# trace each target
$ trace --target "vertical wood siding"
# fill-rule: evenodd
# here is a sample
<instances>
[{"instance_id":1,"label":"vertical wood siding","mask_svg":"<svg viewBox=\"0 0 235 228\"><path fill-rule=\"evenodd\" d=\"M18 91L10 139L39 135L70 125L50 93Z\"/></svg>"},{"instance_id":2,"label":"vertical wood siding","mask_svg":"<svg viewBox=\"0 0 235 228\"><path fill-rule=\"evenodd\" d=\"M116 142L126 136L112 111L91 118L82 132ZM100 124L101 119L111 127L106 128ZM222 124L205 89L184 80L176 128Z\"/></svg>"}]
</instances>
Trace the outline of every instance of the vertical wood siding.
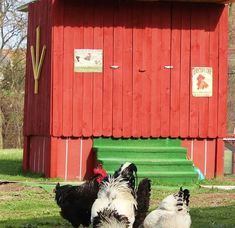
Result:
<instances>
[{"instance_id":1,"label":"vertical wood siding","mask_svg":"<svg viewBox=\"0 0 235 228\"><path fill-rule=\"evenodd\" d=\"M57 155L54 157L50 167L50 177L59 177L68 180L76 179L77 180L83 180L91 176L93 173L92 171L95 165L95 155L92 151L92 139L88 138L61 138L51 137L51 151L54 151Z\"/></svg>"},{"instance_id":2,"label":"vertical wood siding","mask_svg":"<svg viewBox=\"0 0 235 228\"><path fill-rule=\"evenodd\" d=\"M50 137L38 136L29 136L25 137L25 146L29 147L28 148L24 148L24 162L27 162L24 167L25 170L29 170L33 172L42 173L43 173L48 177L50 177L50 152L49 154L50 148L50 144L51 140Z\"/></svg>"},{"instance_id":3,"label":"vertical wood siding","mask_svg":"<svg viewBox=\"0 0 235 228\"><path fill-rule=\"evenodd\" d=\"M223 163L223 160L220 153L219 155L217 152L217 139L186 139L182 140L182 146L187 148L188 152L188 159L192 160L195 166L200 169L202 173L207 177L205 178L214 178L216 175L215 171L216 169L216 160L220 161L220 164Z\"/></svg>"},{"instance_id":4,"label":"vertical wood siding","mask_svg":"<svg viewBox=\"0 0 235 228\"><path fill-rule=\"evenodd\" d=\"M51 77L51 18L50 14L51 10L51 6L50 1L42 0L29 5L29 15L28 32L27 55L26 79L25 86L25 98L24 121L24 135L50 135L50 113ZM34 81L30 48L31 45L36 46L36 30L37 26L40 26L40 55L43 45L46 45L46 52L44 62L42 66L41 75L39 81L39 93L34 95Z\"/></svg>"},{"instance_id":5,"label":"vertical wood siding","mask_svg":"<svg viewBox=\"0 0 235 228\"><path fill-rule=\"evenodd\" d=\"M144 137L177 137L212 138L225 136L226 130L226 101L227 65L227 6L211 4L186 4L150 2L123 2L115 3L111 1L73 1L66 5L64 1L55 1L53 8L53 50L52 67L53 71L52 112L52 136L72 136L76 137L85 136ZM103 73L75 73L73 63L74 49L103 49ZM192 97L191 68L200 67L213 67L213 97ZM112 65L118 65L119 69L111 69ZM166 70L165 66L174 66Z\"/></svg>"}]
</instances>

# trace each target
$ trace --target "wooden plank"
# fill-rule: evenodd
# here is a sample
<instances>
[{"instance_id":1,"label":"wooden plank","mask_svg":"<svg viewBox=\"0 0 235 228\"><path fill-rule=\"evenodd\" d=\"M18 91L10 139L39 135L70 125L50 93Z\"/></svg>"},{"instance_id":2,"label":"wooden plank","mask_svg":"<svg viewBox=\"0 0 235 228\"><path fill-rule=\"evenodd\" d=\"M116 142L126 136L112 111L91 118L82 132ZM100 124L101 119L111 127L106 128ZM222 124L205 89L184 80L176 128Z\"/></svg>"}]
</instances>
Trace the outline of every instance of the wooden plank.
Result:
<instances>
[{"instance_id":1,"label":"wooden plank","mask_svg":"<svg viewBox=\"0 0 235 228\"><path fill-rule=\"evenodd\" d=\"M123 22L122 22L124 26L123 31L123 44L122 57L125 61L122 62L123 74L123 136L126 137L131 137L132 135L132 102L132 93L133 89L132 80L133 80L132 67L133 62L132 55L132 42L133 38L132 29L132 16L133 12L132 10L132 6L130 3L124 6L123 9Z\"/></svg>"},{"instance_id":2,"label":"wooden plank","mask_svg":"<svg viewBox=\"0 0 235 228\"><path fill-rule=\"evenodd\" d=\"M138 4L136 3L133 10L133 97L132 130L132 136L135 137L140 137L142 133L141 119L142 119L141 113L142 101L142 72L141 72L143 68L142 64L143 52L143 41L142 43L143 37L143 33L142 14L142 10L141 10L143 5L139 3Z\"/></svg>"},{"instance_id":3,"label":"wooden plank","mask_svg":"<svg viewBox=\"0 0 235 228\"><path fill-rule=\"evenodd\" d=\"M200 169L203 174L205 174L205 140L201 139L196 139L195 141L194 139L193 148L193 160L196 167Z\"/></svg>"},{"instance_id":4,"label":"wooden plank","mask_svg":"<svg viewBox=\"0 0 235 228\"><path fill-rule=\"evenodd\" d=\"M39 80L39 87L38 94L35 94L34 96L35 100L35 104L34 108L35 112L34 121L34 135L40 135L42 131L43 125L43 117L45 112L45 109L43 109L43 93L45 92L44 90L45 88L42 89L44 83L45 77L43 70L45 69L42 69ZM41 27L40 28L40 40L39 59L40 57L40 53L42 41L44 41L44 34L42 34L42 32L45 28L45 24L43 19L40 17L38 16L43 12L44 6L47 4L43 4L43 1L41 1L39 2L38 3L36 16L37 20L35 25L37 29L37 26ZM39 143L37 141L37 148L35 151L35 155L36 159L34 160L38 160L37 156L38 156ZM35 52L36 54L36 39L34 42L34 46ZM34 164L35 166L35 172L37 171L36 168L36 164ZM42 113L42 109L43 111L44 113ZM36 28L35 31L36 33Z\"/></svg>"},{"instance_id":5,"label":"wooden plank","mask_svg":"<svg viewBox=\"0 0 235 228\"><path fill-rule=\"evenodd\" d=\"M193 150L192 146L193 140L191 139L185 138L187 139L182 139L181 144L181 146L186 148L187 150L187 159L189 160L193 160L193 153L192 148Z\"/></svg>"},{"instance_id":6,"label":"wooden plank","mask_svg":"<svg viewBox=\"0 0 235 228\"><path fill-rule=\"evenodd\" d=\"M52 24L54 25L52 28L52 78L52 116L52 136L61 136L63 132L63 126L62 122L63 116L62 117L63 111L63 104L62 100L63 90L63 80L64 64L62 64L64 61L64 52L63 48L64 44L64 29L63 25L64 21L64 8L63 1L55 1L53 5L53 9Z\"/></svg>"},{"instance_id":7,"label":"wooden plank","mask_svg":"<svg viewBox=\"0 0 235 228\"><path fill-rule=\"evenodd\" d=\"M40 98L42 95L43 94L34 94L34 85L35 83L34 78L32 73L31 77L33 78L32 83L32 95L33 93L32 100L32 108L31 106L32 111L31 116L32 114L32 134L35 135L39 135L40 130L42 125L41 120L41 112L42 110L40 109L41 105ZM33 44L35 52L36 54L36 30L37 26L41 26L41 19L39 15L41 14L41 2L37 2L36 6L35 4L34 19L34 34ZM41 77L39 80L39 88L41 84ZM35 150L34 153L36 153Z\"/></svg>"},{"instance_id":8,"label":"wooden plank","mask_svg":"<svg viewBox=\"0 0 235 228\"><path fill-rule=\"evenodd\" d=\"M29 165L30 149L30 137L28 136L24 136L23 152L23 158L22 167L24 171L27 171L29 169Z\"/></svg>"},{"instance_id":9,"label":"wooden plank","mask_svg":"<svg viewBox=\"0 0 235 228\"><path fill-rule=\"evenodd\" d=\"M74 45L72 41L71 43L71 34L73 34L73 28L70 26L65 26L64 29L64 45L64 57L63 61L64 67L63 66L62 85L62 101L63 105L62 114L63 122L62 120L63 127L63 131L62 135L65 136L71 136L72 134L72 119L73 121L72 114L72 104L73 90L72 92L73 84L73 61ZM71 15L74 10L72 6L68 4L64 4L64 14L67 15ZM65 25L67 25L71 23L71 18L69 17L65 17L64 20Z\"/></svg>"},{"instance_id":10,"label":"wooden plank","mask_svg":"<svg viewBox=\"0 0 235 228\"><path fill-rule=\"evenodd\" d=\"M195 137L195 138L199 136L198 128L199 118L199 104L198 99L200 99L201 98L193 97L192 92L192 68L200 66L200 60L199 58L201 49L200 46L200 30L203 29L202 25L198 23L198 12L200 9L197 4L196 6L192 8L191 23L191 66L190 87L190 104L189 123L190 123L189 128L189 136L191 137Z\"/></svg>"},{"instance_id":11,"label":"wooden plank","mask_svg":"<svg viewBox=\"0 0 235 228\"><path fill-rule=\"evenodd\" d=\"M44 130L45 134L44 135L50 136L52 131L52 94L53 92L51 91L52 85L52 65L51 67L52 59L52 42L51 44L52 36L52 5L47 2L48 7L47 11L48 11L47 23L46 32L47 33L49 34L46 39L47 52L44 61L45 66L46 64L47 79L45 87L46 89L46 95L45 93L44 98L45 108L46 110L44 118L45 118L45 123ZM50 99L45 99L48 98Z\"/></svg>"},{"instance_id":12,"label":"wooden plank","mask_svg":"<svg viewBox=\"0 0 235 228\"><path fill-rule=\"evenodd\" d=\"M121 137L122 135L122 103L123 99L122 94L122 89L123 70L122 63L126 60L122 58L123 46L123 29L125 29L123 26L123 16L122 7L120 4L115 7L114 16L114 40L113 59L113 65L118 66L120 67L116 69L113 69L113 92L112 96L113 102L113 124L112 122L113 130L113 134L112 132L113 137Z\"/></svg>"},{"instance_id":13,"label":"wooden plank","mask_svg":"<svg viewBox=\"0 0 235 228\"><path fill-rule=\"evenodd\" d=\"M92 119L93 113L92 109L93 103L93 80L94 74L92 73L86 73L88 72L84 73L83 84L83 118L82 135L85 136L91 136L92 134ZM92 2L84 2L84 8L83 15L87 15L84 18L84 48L87 49L93 49L94 47L94 32L93 28L94 18L94 6L90 3Z\"/></svg>"},{"instance_id":14,"label":"wooden plank","mask_svg":"<svg viewBox=\"0 0 235 228\"><path fill-rule=\"evenodd\" d=\"M40 162L41 154L41 139L42 137L37 136L37 145L35 153L36 152L35 156L36 154L35 159L35 172L38 173L40 172L40 164L41 160Z\"/></svg>"},{"instance_id":15,"label":"wooden plank","mask_svg":"<svg viewBox=\"0 0 235 228\"><path fill-rule=\"evenodd\" d=\"M210 61L209 65L213 68L213 93L212 97L209 98L208 123L208 137L211 138L215 138L217 135L218 124L217 120L218 114L218 86L219 80L218 82L219 74L219 51L218 53L219 47L219 27L218 22L221 14L222 8L221 6L211 6L210 11Z\"/></svg>"},{"instance_id":16,"label":"wooden plank","mask_svg":"<svg viewBox=\"0 0 235 228\"><path fill-rule=\"evenodd\" d=\"M182 5L173 4L172 7L172 19L171 52L171 66L172 64L173 68L171 71L171 93L170 100L171 98L170 107L170 136L173 137L179 137L180 123L180 88L181 84L185 83L180 80L181 68L181 56L182 58L181 49L181 43L182 21Z\"/></svg>"},{"instance_id":17,"label":"wooden plank","mask_svg":"<svg viewBox=\"0 0 235 228\"><path fill-rule=\"evenodd\" d=\"M83 150L82 165L81 174L82 180L91 178L92 175L93 177L93 170L95 163L95 155L92 151L92 144L93 142L91 138L83 138Z\"/></svg>"},{"instance_id":18,"label":"wooden plank","mask_svg":"<svg viewBox=\"0 0 235 228\"><path fill-rule=\"evenodd\" d=\"M224 143L223 139L219 138L215 141L217 141L216 146L216 165L215 169L216 177L220 177L224 176Z\"/></svg>"},{"instance_id":19,"label":"wooden plank","mask_svg":"<svg viewBox=\"0 0 235 228\"><path fill-rule=\"evenodd\" d=\"M81 150L80 143L80 138L72 138L74 139L69 139L68 142L68 178L70 180L80 180L79 177L79 172L80 156L80 148Z\"/></svg>"},{"instance_id":20,"label":"wooden plank","mask_svg":"<svg viewBox=\"0 0 235 228\"><path fill-rule=\"evenodd\" d=\"M207 143L208 147L207 160L207 170L206 177L209 178L214 178L215 176L215 168L216 160L215 162L216 148L216 139L209 140L208 138Z\"/></svg>"},{"instance_id":21,"label":"wooden plank","mask_svg":"<svg viewBox=\"0 0 235 228\"><path fill-rule=\"evenodd\" d=\"M160 97L161 77L160 73L161 69L161 17L162 17L164 13L161 8L162 3L157 3L153 5L153 6L151 14L152 18L152 41L153 39L151 50L152 48L152 64L151 62L152 67L151 90L151 123L151 136L154 137L159 137L160 135Z\"/></svg>"},{"instance_id":22,"label":"wooden plank","mask_svg":"<svg viewBox=\"0 0 235 228\"><path fill-rule=\"evenodd\" d=\"M188 137L189 135L189 127L190 123L189 118L189 109L191 93L190 94L191 82L191 66L190 62L191 46L190 48L191 40L191 35L190 31L191 23L191 6L186 6L182 8L182 12L181 43L181 57L180 78L180 82L181 80L180 87L180 122L179 129L181 138L182 137Z\"/></svg>"},{"instance_id":23,"label":"wooden plank","mask_svg":"<svg viewBox=\"0 0 235 228\"><path fill-rule=\"evenodd\" d=\"M142 84L142 103L141 114L142 118L141 119L142 131L141 136L144 137L150 137L151 133L151 124L150 120L151 120L150 116L151 112L151 84L152 74L151 70L152 66L152 49L151 51L152 43L152 28L151 30L152 20L151 13L153 4L149 3L151 4L145 4L142 9L143 21L142 20L143 26L143 47L142 45L143 51L142 49L143 54L142 65L141 67L143 72L141 72Z\"/></svg>"},{"instance_id":24,"label":"wooden plank","mask_svg":"<svg viewBox=\"0 0 235 228\"><path fill-rule=\"evenodd\" d=\"M226 132L227 110L227 88L228 66L228 59L227 61L228 52L228 6L224 6L224 8L221 15L219 25L219 73L218 104L218 136L220 137L224 137L226 136Z\"/></svg>"},{"instance_id":25,"label":"wooden plank","mask_svg":"<svg viewBox=\"0 0 235 228\"><path fill-rule=\"evenodd\" d=\"M166 69L165 66L170 65L171 65L170 58L170 54L171 48L170 44L171 40L171 8L170 4L171 3L162 5L162 11L161 15L159 15L161 18L161 49L162 53L161 58L161 68L159 73L161 78L160 81L161 110L160 114L160 118L161 136L164 137L168 137L170 134L170 69Z\"/></svg>"},{"instance_id":26,"label":"wooden plank","mask_svg":"<svg viewBox=\"0 0 235 228\"><path fill-rule=\"evenodd\" d=\"M104 49L104 54L103 58L104 62L104 67L103 86L103 135L106 136L111 136L112 134L112 111L113 113L112 106L112 92L113 88L112 81L113 69L112 71L111 67L113 64L113 10L114 10L112 5L110 1L109 3L105 4L105 9L103 16L104 25L103 23L104 28L103 33L104 31L104 41L103 45Z\"/></svg>"},{"instance_id":27,"label":"wooden plank","mask_svg":"<svg viewBox=\"0 0 235 228\"><path fill-rule=\"evenodd\" d=\"M73 75L74 79L73 84L73 115L73 136L77 137L82 136L83 120L83 87L84 73L82 73L74 72ZM73 20L74 26L73 39L74 45L74 49L83 49L84 47L84 26L83 22L84 14L83 16L84 7L83 2L76 3L73 7L77 9L75 11L74 9L72 16L75 19Z\"/></svg>"},{"instance_id":28,"label":"wooden plank","mask_svg":"<svg viewBox=\"0 0 235 228\"><path fill-rule=\"evenodd\" d=\"M37 96L39 97L39 101L38 110L37 115L38 113L38 118L37 118L40 124L39 127L38 131L39 135L47 135L49 134L50 122L50 118L49 114L50 110L50 83L51 75L50 66L51 62L50 55L51 49L50 51L51 35L50 29L47 28L50 27L50 20L51 16L49 10L48 2L45 1L45 0L40 2L40 11L45 13L45 16L41 18L40 25L40 32L41 36L40 41L40 56L41 56L43 45L46 45L47 50L45 55L43 64L42 65L41 73L39 81L40 85L39 86L39 91Z\"/></svg>"},{"instance_id":29,"label":"wooden plank","mask_svg":"<svg viewBox=\"0 0 235 228\"><path fill-rule=\"evenodd\" d=\"M199 37L200 35L200 41L199 39L200 45L200 53L199 51L200 66L204 67L208 67L209 65L209 55L210 51L209 38L210 33L209 32L210 27L209 20L210 19L209 15L209 11L210 5L206 5L208 6L203 8L201 6L200 10L197 12L200 16L201 15L197 20L200 25L201 31ZM199 129L199 133L198 133L200 138L206 138L208 135L208 108L208 104L209 98L207 97L202 97L197 99L199 104L198 109L199 107L199 120L198 125Z\"/></svg>"},{"instance_id":30,"label":"wooden plank","mask_svg":"<svg viewBox=\"0 0 235 228\"><path fill-rule=\"evenodd\" d=\"M50 161L49 159L50 163L49 164L50 170L49 174L51 178L54 178L59 176L58 173L58 165L60 166L60 164L58 164L59 160L60 155L61 151L60 153L60 148L58 148L58 144L59 138L53 137L51 137L51 141L50 156Z\"/></svg>"},{"instance_id":31,"label":"wooden plank","mask_svg":"<svg viewBox=\"0 0 235 228\"><path fill-rule=\"evenodd\" d=\"M65 169L66 153L66 140L69 140L66 138L56 138L56 142L57 146L56 148L57 150L56 154L57 152L57 162L56 160L57 165L57 167L56 165L57 171L56 176L62 178L66 179L65 178ZM52 160L51 162L53 162Z\"/></svg>"},{"instance_id":32,"label":"wooden plank","mask_svg":"<svg viewBox=\"0 0 235 228\"><path fill-rule=\"evenodd\" d=\"M46 177L53 177L51 176L50 176L51 166L50 167L51 161L51 137L44 137L43 146L43 157L44 163L43 161L43 166L42 171L43 169ZM58 161L55 158L54 162Z\"/></svg>"},{"instance_id":33,"label":"wooden plank","mask_svg":"<svg viewBox=\"0 0 235 228\"><path fill-rule=\"evenodd\" d=\"M96 136L101 136L102 134L102 128L103 118L102 114L103 104L103 72L101 73L94 73L93 86L93 135ZM94 17L94 48L97 49L104 49L103 44L103 27L102 29L103 23L103 17L104 9L100 3L96 3L94 7L95 8Z\"/></svg>"},{"instance_id":34,"label":"wooden plank","mask_svg":"<svg viewBox=\"0 0 235 228\"><path fill-rule=\"evenodd\" d=\"M30 171L34 171L34 165L35 149L35 137L33 136L31 136L30 141L30 146L29 161L29 169Z\"/></svg>"}]
</instances>

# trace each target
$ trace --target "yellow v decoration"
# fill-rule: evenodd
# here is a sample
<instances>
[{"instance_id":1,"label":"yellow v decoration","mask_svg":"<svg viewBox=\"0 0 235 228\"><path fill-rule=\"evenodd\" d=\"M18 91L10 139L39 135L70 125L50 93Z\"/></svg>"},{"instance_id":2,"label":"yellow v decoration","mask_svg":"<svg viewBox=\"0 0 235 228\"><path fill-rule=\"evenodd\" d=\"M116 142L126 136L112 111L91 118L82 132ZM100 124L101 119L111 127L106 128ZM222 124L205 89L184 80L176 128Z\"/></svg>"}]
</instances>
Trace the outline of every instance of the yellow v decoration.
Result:
<instances>
[{"instance_id":1,"label":"yellow v decoration","mask_svg":"<svg viewBox=\"0 0 235 228\"><path fill-rule=\"evenodd\" d=\"M39 25L36 29L36 58L35 55L35 51L34 46L32 46L30 47L31 51L32 64L33 68L34 80L34 94L38 94L39 79L40 77L41 70L45 55L46 48L45 44L43 47L42 52L39 58L40 44L40 29Z\"/></svg>"}]
</instances>

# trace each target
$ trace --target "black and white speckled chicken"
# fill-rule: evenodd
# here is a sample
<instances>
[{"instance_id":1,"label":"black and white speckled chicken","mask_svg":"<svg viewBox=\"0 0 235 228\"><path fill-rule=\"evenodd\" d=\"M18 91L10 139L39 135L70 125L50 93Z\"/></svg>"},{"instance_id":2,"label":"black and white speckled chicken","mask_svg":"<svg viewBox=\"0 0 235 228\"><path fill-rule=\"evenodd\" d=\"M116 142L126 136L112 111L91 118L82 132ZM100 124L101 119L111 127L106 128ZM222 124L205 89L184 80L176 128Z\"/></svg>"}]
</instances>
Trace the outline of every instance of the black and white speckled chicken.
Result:
<instances>
[{"instance_id":1,"label":"black and white speckled chicken","mask_svg":"<svg viewBox=\"0 0 235 228\"><path fill-rule=\"evenodd\" d=\"M161 201L159 207L155 210L148 214L148 215L145 219L142 227L147 228L190 228L191 224L191 218L189 212L189 200L190 194L188 189L184 189L180 188L179 192L168 196Z\"/></svg>"},{"instance_id":2,"label":"black and white speckled chicken","mask_svg":"<svg viewBox=\"0 0 235 228\"><path fill-rule=\"evenodd\" d=\"M102 182L100 188L97 198L94 203L92 207L91 214L91 220L94 228L121 228L125 228L132 227L135 220L135 215L137 207L137 202L135 196L135 176L137 171L137 167L132 163L126 162L111 176Z\"/></svg>"}]
</instances>

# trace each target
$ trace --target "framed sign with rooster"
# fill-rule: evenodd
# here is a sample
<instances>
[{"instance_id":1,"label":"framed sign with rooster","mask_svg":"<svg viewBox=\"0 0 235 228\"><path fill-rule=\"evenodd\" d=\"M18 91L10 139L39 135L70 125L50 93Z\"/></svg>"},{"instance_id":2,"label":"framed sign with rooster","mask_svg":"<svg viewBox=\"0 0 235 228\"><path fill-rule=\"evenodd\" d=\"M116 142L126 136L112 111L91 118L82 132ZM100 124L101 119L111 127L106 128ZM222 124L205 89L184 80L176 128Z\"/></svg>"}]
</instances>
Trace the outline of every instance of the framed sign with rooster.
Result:
<instances>
[{"instance_id":1,"label":"framed sign with rooster","mask_svg":"<svg viewBox=\"0 0 235 228\"><path fill-rule=\"evenodd\" d=\"M192 95L196 97L210 97L212 96L213 78L213 72L212 67L193 67L192 70Z\"/></svg>"}]
</instances>

